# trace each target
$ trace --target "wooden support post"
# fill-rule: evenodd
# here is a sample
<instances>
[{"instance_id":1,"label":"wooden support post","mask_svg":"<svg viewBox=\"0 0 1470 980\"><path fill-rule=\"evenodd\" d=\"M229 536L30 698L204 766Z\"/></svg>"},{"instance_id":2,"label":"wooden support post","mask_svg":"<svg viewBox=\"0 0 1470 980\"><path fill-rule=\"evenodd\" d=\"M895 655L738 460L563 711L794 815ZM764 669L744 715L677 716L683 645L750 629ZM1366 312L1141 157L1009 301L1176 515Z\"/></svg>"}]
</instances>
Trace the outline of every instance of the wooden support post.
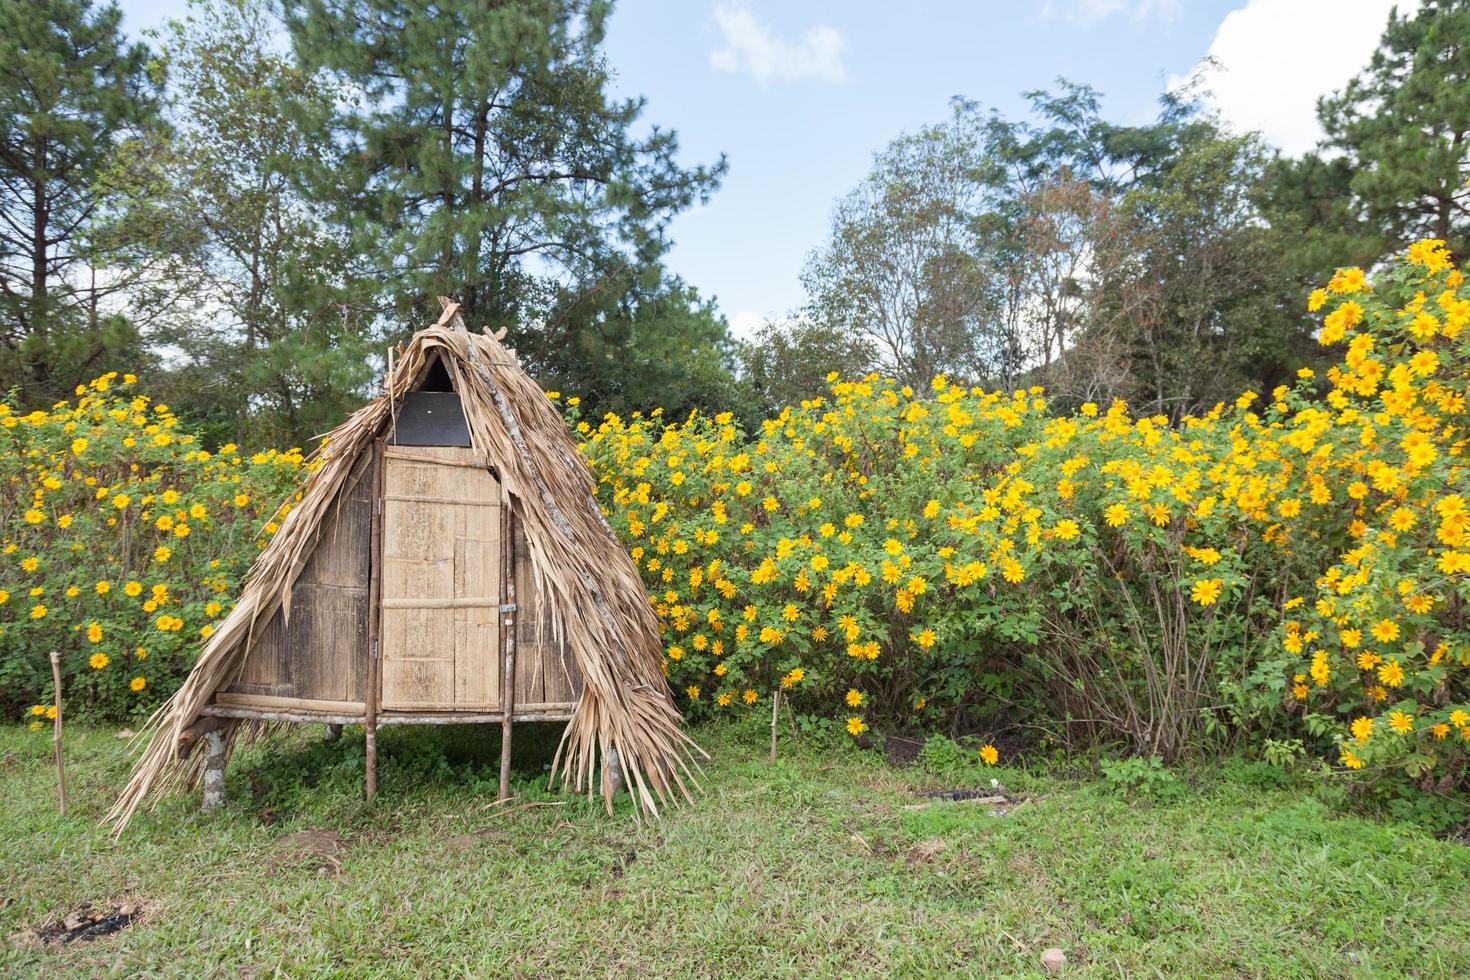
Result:
<instances>
[{"instance_id":1,"label":"wooden support post","mask_svg":"<svg viewBox=\"0 0 1470 980\"><path fill-rule=\"evenodd\" d=\"M514 566L515 547L514 542L515 525L509 500L503 494L502 499L502 628L503 665L501 698L503 715L501 757L499 779L499 800L507 800L510 795L510 770L512 755L513 714L515 707L515 658L516 584Z\"/></svg>"},{"instance_id":2,"label":"wooden support post","mask_svg":"<svg viewBox=\"0 0 1470 980\"><path fill-rule=\"evenodd\" d=\"M59 655L58 651L50 651L50 661L52 668L54 691L54 705L55 713L53 731L54 752L58 783L59 801L59 814L64 819L67 811L63 756L62 729L62 690Z\"/></svg>"},{"instance_id":3,"label":"wooden support post","mask_svg":"<svg viewBox=\"0 0 1470 980\"><path fill-rule=\"evenodd\" d=\"M374 485L372 500L370 544L369 619L368 628L369 674L364 703L366 800L370 806L373 802L377 788L377 716L380 699L381 675L380 623L381 619L383 544L383 501L385 480L384 439L380 435L373 445Z\"/></svg>"},{"instance_id":4,"label":"wooden support post","mask_svg":"<svg viewBox=\"0 0 1470 980\"><path fill-rule=\"evenodd\" d=\"M606 770L611 794L619 793L624 784L624 776L620 756L615 748L609 748L605 754L604 763Z\"/></svg>"},{"instance_id":5,"label":"wooden support post","mask_svg":"<svg viewBox=\"0 0 1470 980\"><path fill-rule=\"evenodd\" d=\"M180 733L176 747L176 758L182 760L187 758L201 738L206 734L219 728L222 723L218 717L206 715L197 720L187 727Z\"/></svg>"},{"instance_id":6,"label":"wooden support post","mask_svg":"<svg viewBox=\"0 0 1470 980\"><path fill-rule=\"evenodd\" d=\"M206 752L203 776L203 794L202 809L206 812L214 811L223 805L225 794L225 772L227 761L227 729L222 726L217 726L204 733L203 738Z\"/></svg>"},{"instance_id":7,"label":"wooden support post","mask_svg":"<svg viewBox=\"0 0 1470 980\"><path fill-rule=\"evenodd\" d=\"M773 696L773 703L771 725L770 762L771 767L775 765L777 756L777 727L781 697L781 690L778 686Z\"/></svg>"},{"instance_id":8,"label":"wooden support post","mask_svg":"<svg viewBox=\"0 0 1470 980\"><path fill-rule=\"evenodd\" d=\"M328 723L326 726L326 732L323 740L329 743L335 742L340 739L343 729L342 724L336 723Z\"/></svg>"}]
</instances>

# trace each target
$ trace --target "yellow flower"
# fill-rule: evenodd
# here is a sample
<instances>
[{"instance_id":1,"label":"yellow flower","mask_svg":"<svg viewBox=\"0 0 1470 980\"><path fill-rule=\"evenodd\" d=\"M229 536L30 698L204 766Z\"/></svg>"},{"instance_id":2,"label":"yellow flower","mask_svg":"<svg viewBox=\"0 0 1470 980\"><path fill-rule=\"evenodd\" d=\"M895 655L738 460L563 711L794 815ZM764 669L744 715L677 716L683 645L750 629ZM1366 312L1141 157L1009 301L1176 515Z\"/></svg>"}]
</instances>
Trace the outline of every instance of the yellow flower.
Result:
<instances>
[{"instance_id":1,"label":"yellow flower","mask_svg":"<svg viewBox=\"0 0 1470 980\"><path fill-rule=\"evenodd\" d=\"M125 584L124 589L125 594L130 597L136 597L142 593L142 585L136 581L130 581Z\"/></svg>"},{"instance_id":2,"label":"yellow flower","mask_svg":"<svg viewBox=\"0 0 1470 980\"><path fill-rule=\"evenodd\" d=\"M1385 619L1375 624L1371 631L1374 637L1382 643L1390 643L1397 639L1400 634L1400 628L1396 622Z\"/></svg>"},{"instance_id":3,"label":"yellow flower","mask_svg":"<svg viewBox=\"0 0 1470 980\"><path fill-rule=\"evenodd\" d=\"M691 685L685 690L691 700L697 700L700 695L700 687L693 685Z\"/></svg>"},{"instance_id":4,"label":"yellow flower","mask_svg":"<svg viewBox=\"0 0 1470 980\"><path fill-rule=\"evenodd\" d=\"M112 504L115 509L122 510L128 508L130 501L128 495L121 493L117 493L112 499Z\"/></svg>"},{"instance_id":5,"label":"yellow flower","mask_svg":"<svg viewBox=\"0 0 1470 980\"><path fill-rule=\"evenodd\" d=\"M742 700L747 704L754 704L758 699L758 693L752 689L745 689L742 694Z\"/></svg>"},{"instance_id":6,"label":"yellow flower","mask_svg":"<svg viewBox=\"0 0 1470 980\"><path fill-rule=\"evenodd\" d=\"M1329 282L1327 289L1331 292L1338 294L1349 294L1358 292L1364 289L1366 282L1364 271L1357 267L1339 268Z\"/></svg>"},{"instance_id":7,"label":"yellow flower","mask_svg":"<svg viewBox=\"0 0 1470 980\"><path fill-rule=\"evenodd\" d=\"M160 546L155 549L153 557L156 562L162 563L166 562L170 559L172 552L167 546Z\"/></svg>"},{"instance_id":8,"label":"yellow flower","mask_svg":"<svg viewBox=\"0 0 1470 980\"><path fill-rule=\"evenodd\" d=\"M1390 658L1378 668L1377 675L1380 681L1388 687L1400 687L1404 680L1404 673L1396 658Z\"/></svg>"},{"instance_id":9,"label":"yellow flower","mask_svg":"<svg viewBox=\"0 0 1470 980\"><path fill-rule=\"evenodd\" d=\"M868 728L862 718L858 716L852 716L847 719L847 730L849 734L855 737L863 733Z\"/></svg>"},{"instance_id":10,"label":"yellow flower","mask_svg":"<svg viewBox=\"0 0 1470 980\"><path fill-rule=\"evenodd\" d=\"M1104 512L1105 521L1109 527L1118 527L1124 524L1128 518L1128 511L1126 506L1121 503L1114 503L1106 508Z\"/></svg>"},{"instance_id":11,"label":"yellow flower","mask_svg":"<svg viewBox=\"0 0 1470 980\"><path fill-rule=\"evenodd\" d=\"M1080 530L1078 524L1074 521L1069 519L1065 519L1058 522L1055 528L1055 533L1057 538L1064 541L1069 541L1074 539L1079 536Z\"/></svg>"},{"instance_id":12,"label":"yellow flower","mask_svg":"<svg viewBox=\"0 0 1470 980\"><path fill-rule=\"evenodd\" d=\"M1219 578L1197 579L1193 584L1191 592L1191 600L1202 606L1214 605L1222 594L1223 580Z\"/></svg>"},{"instance_id":13,"label":"yellow flower","mask_svg":"<svg viewBox=\"0 0 1470 980\"><path fill-rule=\"evenodd\" d=\"M30 611L30 618L37 620L42 619L47 615L48 611L47 607L43 604L35 604Z\"/></svg>"},{"instance_id":14,"label":"yellow flower","mask_svg":"<svg viewBox=\"0 0 1470 980\"><path fill-rule=\"evenodd\" d=\"M851 707L860 707L863 702L863 694L855 689L849 689L845 697L846 704Z\"/></svg>"},{"instance_id":15,"label":"yellow flower","mask_svg":"<svg viewBox=\"0 0 1470 980\"><path fill-rule=\"evenodd\" d=\"M98 652L92 655L89 659L90 666L95 670L100 670L106 667L110 661L106 653Z\"/></svg>"},{"instance_id":16,"label":"yellow flower","mask_svg":"<svg viewBox=\"0 0 1470 980\"><path fill-rule=\"evenodd\" d=\"M103 630L99 623L93 622L87 626L86 634L88 641L95 644L100 642L103 637Z\"/></svg>"},{"instance_id":17,"label":"yellow flower","mask_svg":"<svg viewBox=\"0 0 1470 980\"><path fill-rule=\"evenodd\" d=\"M999 756L998 751L992 744L987 743L980 748L979 753L981 759L987 767L997 765Z\"/></svg>"},{"instance_id":18,"label":"yellow flower","mask_svg":"<svg viewBox=\"0 0 1470 980\"><path fill-rule=\"evenodd\" d=\"M130 689L136 692L141 691L146 687L146 681L144 677L140 676L135 676L130 682Z\"/></svg>"},{"instance_id":19,"label":"yellow flower","mask_svg":"<svg viewBox=\"0 0 1470 980\"><path fill-rule=\"evenodd\" d=\"M1405 734L1413 731L1414 715L1406 713L1400 710L1395 710L1389 714L1389 725L1397 732L1401 734Z\"/></svg>"},{"instance_id":20,"label":"yellow flower","mask_svg":"<svg viewBox=\"0 0 1470 980\"><path fill-rule=\"evenodd\" d=\"M107 581L103 580L97 582L94 587L95 591L98 595L105 595L109 593L111 589L111 584Z\"/></svg>"},{"instance_id":21,"label":"yellow flower","mask_svg":"<svg viewBox=\"0 0 1470 980\"><path fill-rule=\"evenodd\" d=\"M1366 744L1371 737L1374 727L1374 722L1372 718L1365 716L1360 716L1353 721L1351 725L1351 731L1354 738L1361 744Z\"/></svg>"}]
</instances>

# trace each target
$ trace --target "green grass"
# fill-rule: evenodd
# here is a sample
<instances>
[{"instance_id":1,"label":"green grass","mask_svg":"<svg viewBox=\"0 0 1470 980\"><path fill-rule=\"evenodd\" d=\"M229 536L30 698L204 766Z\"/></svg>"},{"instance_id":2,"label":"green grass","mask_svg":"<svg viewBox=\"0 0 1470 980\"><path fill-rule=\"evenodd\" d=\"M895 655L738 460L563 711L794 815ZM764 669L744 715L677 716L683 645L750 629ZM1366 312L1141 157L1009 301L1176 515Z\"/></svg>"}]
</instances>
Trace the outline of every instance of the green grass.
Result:
<instances>
[{"instance_id":1,"label":"green grass","mask_svg":"<svg viewBox=\"0 0 1470 980\"><path fill-rule=\"evenodd\" d=\"M49 734L0 729L0 975L235 975L330 973L514 975L1038 975L1040 950L1055 944L1068 951L1070 975L1470 976L1470 850L1413 828L1333 815L1309 788L1262 766L1239 764L1188 776L1188 791L1166 802L1131 799L1101 782L951 763L942 771L894 768L849 746L787 745L773 770L757 730L703 729L695 733L712 754L702 801L639 827L623 805L614 819L582 800L495 817L496 735L467 729L385 732L379 803L371 812L361 803L361 735L327 746L311 727L241 751L231 763L226 810L202 817L193 798L174 798L138 818L120 843L95 826L127 772L123 745L104 727L75 731L66 744L73 815L57 819ZM141 922L109 938L43 949L24 935L85 903L140 899L148 910ZM945 802L910 810L922 788L986 785L996 773L1031 801L1002 817L977 804ZM542 770L554 740L527 735L515 786L525 800L550 800ZM341 834L340 867L293 844L308 829Z\"/></svg>"}]
</instances>

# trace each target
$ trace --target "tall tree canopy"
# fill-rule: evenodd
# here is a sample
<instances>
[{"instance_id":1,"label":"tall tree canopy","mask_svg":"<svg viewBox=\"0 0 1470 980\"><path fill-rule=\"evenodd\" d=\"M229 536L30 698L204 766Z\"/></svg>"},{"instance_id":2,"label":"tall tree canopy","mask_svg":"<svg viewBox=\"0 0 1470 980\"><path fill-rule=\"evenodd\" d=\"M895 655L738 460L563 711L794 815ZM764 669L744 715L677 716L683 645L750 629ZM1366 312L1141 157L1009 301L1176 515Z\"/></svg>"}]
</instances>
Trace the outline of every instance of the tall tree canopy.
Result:
<instances>
[{"instance_id":1,"label":"tall tree canopy","mask_svg":"<svg viewBox=\"0 0 1470 980\"><path fill-rule=\"evenodd\" d=\"M1123 398L1142 410L1180 416L1251 387L1278 383L1299 360L1304 334L1299 318L1282 312L1293 287L1281 264L1284 238L1265 221L1258 197L1267 156L1258 139L1226 134L1188 93L1166 96L1156 122L1123 127L1103 120L1096 91L1062 81L1055 92L1031 92L1032 119L1014 122L958 99L948 122L899 138L877 157L871 174L835 208L830 241L813 254L804 277L815 323L870 339L887 370L916 388L941 371L1000 388L1041 380L1065 401Z\"/></svg>"},{"instance_id":2,"label":"tall tree canopy","mask_svg":"<svg viewBox=\"0 0 1470 980\"><path fill-rule=\"evenodd\" d=\"M497 5L471 0L284 0L294 50L305 69L324 68L356 94L320 121L340 154L317 178L319 191L335 201L368 252L378 257L390 307L402 318L414 307L432 312L434 295L454 295L471 326L511 324L542 312L537 302L575 281L595 289L609 278L654 264L667 246L663 233L669 218L716 188L725 162L687 169L678 164L676 135L655 126L635 136L643 101L614 99L608 94L609 70L600 52L610 5L594 0L515 0Z\"/></svg>"},{"instance_id":3,"label":"tall tree canopy","mask_svg":"<svg viewBox=\"0 0 1470 980\"><path fill-rule=\"evenodd\" d=\"M1380 234L1385 251L1395 249L1421 238L1444 239L1456 256L1470 255L1470 192L1464 181L1470 158L1470 4L1462 0L1427 0L1415 12L1394 11L1368 66L1340 92L1319 102L1319 116L1327 134L1326 149L1346 155L1348 186L1368 225Z\"/></svg>"},{"instance_id":4,"label":"tall tree canopy","mask_svg":"<svg viewBox=\"0 0 1470 980\"><path fill-rule=\"evenodd\" d=\"M297 176L304 167L328 167L337 157L299 123L299 112L328 110L343 93L281 51L269 0L194 0L187 19L169 23L162 48L173 84L171 139L159 140L143 158L118 168L118 184L127 182L134 216L146 214L160 251L175 248L179 265L195 278L194 302L160 337L180 352L160 388L175 408L224 439L294 443L331 428L366 390L374 374L374 355L382 350L372 287L365 284L364 265L346 233L323 207L301 192Z\"/></svg>"},{"instance_id":5,"label":"tall tree canopy","mask_svg":"<svg viewBox=\"0 0 1470 980\"><path fill-rule=\"evenodd\" d=\"M65 392L80 378L96 372L104 354L121 349L139 357L134 329L110 300L120 297L134 283L105 269L109 248L128 244L115 238L105 242L94 234L110 203L96 184L120 142L138 136L158 118L157 86L148 74L149 52L144 45L127 43L121 30L121 11L113 4L94 8L90 0L6 0L0 3L0 115L4 128L0 141L0 374L20 386L24 399L39 403Z\"/></svg>"}]
</instances>

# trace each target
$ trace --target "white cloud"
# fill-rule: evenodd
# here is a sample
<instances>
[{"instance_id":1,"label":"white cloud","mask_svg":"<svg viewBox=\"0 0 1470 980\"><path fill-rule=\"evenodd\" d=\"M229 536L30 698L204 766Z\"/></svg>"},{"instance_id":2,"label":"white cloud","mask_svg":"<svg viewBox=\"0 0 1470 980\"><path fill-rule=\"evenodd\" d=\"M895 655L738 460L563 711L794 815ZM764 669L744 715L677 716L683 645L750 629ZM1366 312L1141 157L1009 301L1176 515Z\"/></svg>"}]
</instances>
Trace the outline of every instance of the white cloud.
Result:
<instances>
[{"instance_id":1,"label":"white cloud","mask_svg":"<svg viewBox=\"0 0 1470 980\"><path fill-rule=\"evenodd\" d=\"M743 309L730 314L728 318L731 335L735 338L741 340L752 340L756 334L766 321L766 317L754 310Z\"/></svg>"},{"instance_id":2,"label":"white cloud","mask_svg":"<svg viewBox=\"0 0 1470 980\"><path fill-rule=\"evenodd\" d=\"M1181 0L1048 0L1042 6L1042 17L1050 19L1059 18L1085 26L1089 26L1114 15L1124 14L1136 23L1142 23L1155 18L1164 21L1171 21L1177 18L1182 11Z\"/></svg>"},{"instance_id":3,"label":"white cloud","mask_svg":"<svg viewBox=\"0 0 1470 980\"><path fill-rule=\"evenodd\" d=\"M710 65L717 71L734 74L749 74L763 89L773 83L809 80L838 83L848 78L843 58L847 43L843 35L831 26L816 25L809 28L795 41L782 38L739 0L726 0L716 5L713 16L724 45L710 54Z\"/></svg>"},{"instance_id":4,"label":"white cloud","mask_svg":"<svg viewBox=\"0 0 1470 980\"><path fill-rule=\"evenodd\" d=\"M1341 88L1367 64L1387 23L1390 9L1397 5L1401 14L1410 13L1419 6L1417 0L1251 0L1244 6L1228 14L1221 23L1208 54L1219 64L1201 66L1202 79L1212 94L1208 100L1235 129L1260 131L1268 141L1290 155L1311 149L1323 134L1316 118L1316 99ZM1185 82L1181 77L1170 78L1171 89Z\"/></svg>"}]
</instances>

